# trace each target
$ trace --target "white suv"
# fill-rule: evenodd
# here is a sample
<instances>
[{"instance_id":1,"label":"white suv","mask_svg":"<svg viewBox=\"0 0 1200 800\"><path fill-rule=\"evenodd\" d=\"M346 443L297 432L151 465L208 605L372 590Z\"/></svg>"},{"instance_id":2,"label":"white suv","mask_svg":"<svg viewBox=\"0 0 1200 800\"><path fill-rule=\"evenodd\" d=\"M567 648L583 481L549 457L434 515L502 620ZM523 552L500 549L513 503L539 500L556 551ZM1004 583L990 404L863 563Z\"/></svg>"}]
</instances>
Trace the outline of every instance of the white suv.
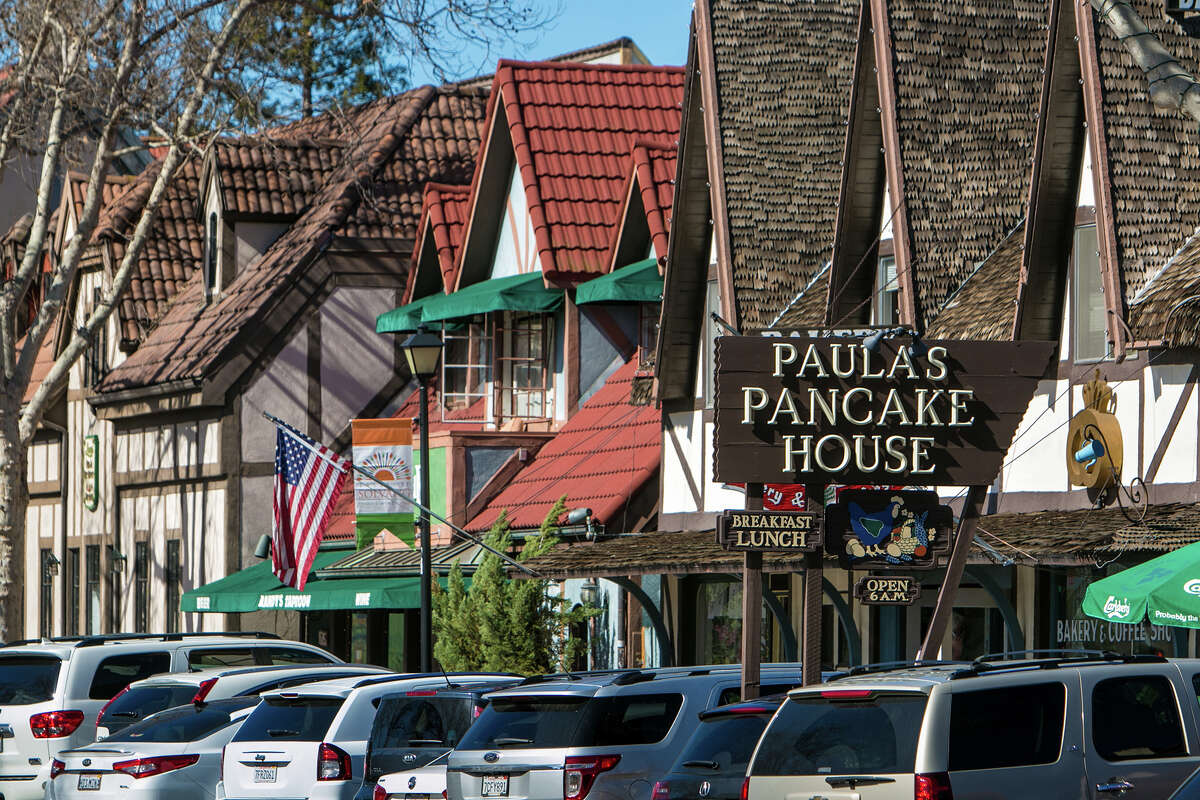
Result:
<instances>
[{"instance_id":1,"label":"white suv","mask_svg":"<svg viewBox=\"0 0 1200 800\"><path fill-rule=\"evenodd\" d=\"M359 679L351 678L313 683L301 687L264 693L260 702L225 749L222 764L222 782L216 797L248 800L318 798L322 800L352 800L361 784L367 742L381 697L399 692L428 692L440 687L494 683L498 677L511 677L492 673L408 674Z\"/></svg>"},{"instance_id":2,"label":"white suv","mask_svg":"<svg viewBox=\"0 0 1200 800\"><path fill-rule=\"evenodd\" d=\"M19 641L0 646L0 800L41 800L53 757L61 751L93 742L98 714L103 706L131 682L164 672L180 672L226 662L270 663L292 658L292 663L338 663L339 659L319 648L301 643L284 641L267 633L115 635L65 639Z\"/></svg>"}]
</instances>

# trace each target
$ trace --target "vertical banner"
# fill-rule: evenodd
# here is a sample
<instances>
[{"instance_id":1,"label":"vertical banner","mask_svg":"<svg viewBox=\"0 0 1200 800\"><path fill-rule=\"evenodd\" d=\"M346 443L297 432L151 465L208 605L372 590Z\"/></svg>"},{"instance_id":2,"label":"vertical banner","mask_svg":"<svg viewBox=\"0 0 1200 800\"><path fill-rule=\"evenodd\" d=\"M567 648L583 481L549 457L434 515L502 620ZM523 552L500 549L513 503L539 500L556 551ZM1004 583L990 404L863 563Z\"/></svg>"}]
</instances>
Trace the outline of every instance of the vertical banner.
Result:
<instances>
[{"instance_id":1,"label":"vertical banner","mask_svg":"<svg viewBox=\"0 0 1200 800\"><path fill-rule=\"evenodd\" d=\"M352 419L354 464L406 497L414 497L413 440L412 419ZM415 540L414 506L356 471L354 478L356 529L356 539L360 548L368 545L379 532L386 530L411 545Z\"/></svg>"}]
</instances>

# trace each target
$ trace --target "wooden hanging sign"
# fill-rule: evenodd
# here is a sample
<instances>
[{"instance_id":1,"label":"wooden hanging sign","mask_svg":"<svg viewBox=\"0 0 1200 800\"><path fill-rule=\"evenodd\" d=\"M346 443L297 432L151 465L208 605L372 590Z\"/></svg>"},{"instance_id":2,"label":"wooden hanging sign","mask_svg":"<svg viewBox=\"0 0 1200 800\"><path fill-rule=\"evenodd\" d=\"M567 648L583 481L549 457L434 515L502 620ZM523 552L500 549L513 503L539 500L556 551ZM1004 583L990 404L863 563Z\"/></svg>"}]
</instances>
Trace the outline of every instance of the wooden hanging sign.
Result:
<instances>
[{"instance_id":1,"label":"wooden hanging sign","mask_svg":"<svg viewBox=\"0 0 1200 800\"><path fill-rule=\"evenodd\" d=\"M854 588L854 597L866 605L912 605L920 596L920 582L912 576L866 575L858 580Z\"/></svg>"},{"instance_id":2,"label":"wooden hanging sign","mask_svg":"<svg viewBox=\"0 0 1200 800\"><path fill-rule=\"evenodd\" d=\"M822 548L822 515L815 512L760 511L747 510L727 510L717 519L717 541L725 550L768 552L815 552Z\"/></svg>"}]
</instances>

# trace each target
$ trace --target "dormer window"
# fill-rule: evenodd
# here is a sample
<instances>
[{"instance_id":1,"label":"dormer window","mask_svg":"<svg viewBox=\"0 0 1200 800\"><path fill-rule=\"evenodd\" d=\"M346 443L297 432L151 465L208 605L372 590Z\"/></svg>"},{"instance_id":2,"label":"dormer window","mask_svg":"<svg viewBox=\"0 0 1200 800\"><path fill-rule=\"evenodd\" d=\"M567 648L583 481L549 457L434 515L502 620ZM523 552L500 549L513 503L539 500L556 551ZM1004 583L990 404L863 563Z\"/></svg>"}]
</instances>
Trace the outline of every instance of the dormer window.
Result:
<instances>
[{"instance_id":1,"label":"dormer window","mask_svg":"<svg viewBox=\"0 0 1200 800\"><path fill-rule=\"evenodd\" d=\"M876 286L873 307L873 324L889 326L898 324L899 320L898 309L898 279L895 259L893 255L887 255L879 259L877 267Z\"/></svg>"},{"instance_id":2,"label":"dormer window","mask_svg":"<svg viewBox=\"0 0 1200 800\"><path fill-rule=\"evenodd\" d=\"M212 298L218 289L217 283L218 275L218 249L217 232L218 220L216 212L210 212L207 220L205 244L204 274L205 292L206 301Z\"/></svg>"}]
</instances>

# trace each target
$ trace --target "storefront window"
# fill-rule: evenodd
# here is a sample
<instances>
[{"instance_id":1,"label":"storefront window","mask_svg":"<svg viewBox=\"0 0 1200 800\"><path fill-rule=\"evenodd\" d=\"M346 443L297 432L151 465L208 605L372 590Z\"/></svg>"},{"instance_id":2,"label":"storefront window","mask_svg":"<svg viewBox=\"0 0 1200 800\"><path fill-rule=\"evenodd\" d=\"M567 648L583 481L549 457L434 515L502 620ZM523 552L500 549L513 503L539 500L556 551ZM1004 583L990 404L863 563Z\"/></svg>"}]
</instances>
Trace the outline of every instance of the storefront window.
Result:
<instances>
[{"instance_id":1,"label":"storefront window","mask_svg":"<svg viewBox=\"0 0 1200 800\"><path fill-rule=\"evenodd\" d=\"M1109 622L1084 615L1081 609L1085 591L1090 582L1130 567L1132 563L1115 563L1107 566L1103 572L1088 569L1074 570L1056 576L1054 589L1061 597L1058 618L1051 620L1051 639L1055 648L1111 651L1120 654L1159 654L1169 656L1176 655L1175 641L1177 629L1169 626L1152 625L1144 621L1137 624Z\"/></svg>"},{"instance_id":2,"label":"storefront window","mask_svg":"<svg viewBox=\"0 0 1200 800\"><path fill-rule=\"evenodd\" d=\"M742 616L742 587L740 582L700 582L696 596L696 620L697 664L728 664L741 663ZM783 657L775 653L780 636L773 619L764 604L761 628L760 657L763 662L779 660Z\"/></svg>"},{"instance_id":3,"label":"storefront window","mask_svg":"<svg viewBox=\"0 0 1200 800\"><path fill-rule=\"evenodd\" d=\"M457 324L445 326L443 330L444 349L442 363L442 407L443 419L452 419L456 421L484 421L487 416L486 402L491 370L491 333L484 317L480 316L461 321Z\"/></svg>"}]
</instances>

